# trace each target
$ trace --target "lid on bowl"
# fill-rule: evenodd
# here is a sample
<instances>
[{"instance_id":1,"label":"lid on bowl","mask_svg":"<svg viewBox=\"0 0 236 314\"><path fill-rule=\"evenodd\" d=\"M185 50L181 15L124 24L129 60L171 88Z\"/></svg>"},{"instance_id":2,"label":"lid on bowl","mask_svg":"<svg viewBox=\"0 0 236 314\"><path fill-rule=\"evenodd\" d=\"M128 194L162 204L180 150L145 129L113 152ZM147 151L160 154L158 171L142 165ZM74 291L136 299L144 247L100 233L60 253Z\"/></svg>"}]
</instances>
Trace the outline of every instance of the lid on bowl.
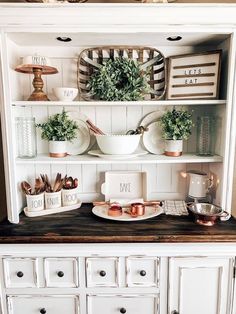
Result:
<instances>
[{"instance_id":1,"label":"lid on bowl","mask_svg":"<svg viewBox=\"0 0 236 314\"><path fill-rule=\"evenodd\" d=\"M101 190L105 197L105 201L116 201L123 204L128 203L133 200L137 201L137 200L141 201L147 199L147 177L146 172L132 171L107 171L105 174L105 182L101 186Z\"/></svg>"}]
</instances>

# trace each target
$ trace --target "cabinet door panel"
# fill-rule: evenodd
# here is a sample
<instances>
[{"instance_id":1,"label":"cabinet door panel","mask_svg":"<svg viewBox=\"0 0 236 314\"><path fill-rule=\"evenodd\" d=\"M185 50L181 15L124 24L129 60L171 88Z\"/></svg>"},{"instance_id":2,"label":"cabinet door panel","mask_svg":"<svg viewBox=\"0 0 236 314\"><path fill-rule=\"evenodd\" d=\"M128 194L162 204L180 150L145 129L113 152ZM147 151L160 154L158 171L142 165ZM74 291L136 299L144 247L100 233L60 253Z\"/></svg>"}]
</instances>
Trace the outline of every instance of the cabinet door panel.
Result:
<instances>
[{"instance_id":1,"label":"cabinet door panel","mask_svg":"<svg viewBox=\"0 0 236 314\"><path fill-rule=\"evenodd\" d=\"M175 311L180 314L227 314L229 309L229 302L230 290L232 282L232 266L233 260L230 258L170 258L170 270L169 283L170 287L169 294L169 308L171 314Z\"/></svg>"}]
</instances>

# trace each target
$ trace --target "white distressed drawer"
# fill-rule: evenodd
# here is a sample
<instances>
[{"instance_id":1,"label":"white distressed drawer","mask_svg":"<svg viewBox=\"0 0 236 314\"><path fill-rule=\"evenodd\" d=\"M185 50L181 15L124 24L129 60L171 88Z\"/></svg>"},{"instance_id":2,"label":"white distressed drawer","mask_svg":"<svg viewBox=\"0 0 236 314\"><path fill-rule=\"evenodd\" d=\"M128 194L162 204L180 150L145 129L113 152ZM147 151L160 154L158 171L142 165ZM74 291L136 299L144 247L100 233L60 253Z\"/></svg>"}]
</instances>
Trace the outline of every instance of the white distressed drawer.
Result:
<instances>
[{"instance_id":1,"label":"white distressed drawer","mask_svg":"<svg viewBox=\"0 0 236 314\"><path fill-rule=\"evenodd\" d=\"M151 295L125 296L118 296L102 295L100 296L88 296L88 314L147 314L158 314L158 306L157 297Z\"/></svg>"},{"instance_id":2,"label":"white distressed drawer","mask_svg":"<svg viewBox=\"0 0 236 314\"><path fill-rule=\"evenodd\" d=\"M45 274L46 284L47 287L77 287L78 285L78 262L76 258L45 258L44 263Z\"/></svg>"},{"instance_id":3,"label":"white distressed drawer","mask_svg":"<svg viewBox=\"0 0 236 314\"><path fill-rule=\"evenodd\" d=\"M127 286L133 287L134 286L138 286L155 287L158 285L159 269L159 259L155 257L128 257L126 260L127 283Z\"/></svg>"},{"instance_id":4,"label":"white distressed drawer","mask_svg":"<svg viewBox=\"0 0 236 314\"><path fill-rule=\"evenodd\" d=\"M26 288L30 287L30 288L38 286L37 271L38 268L37 265L38 264L37 259L29 258L4 258L3 260L4 268L5 280L5 284L7 288Z\"/></svg>"},{"instance_id":5,"label":"white distressed drawer","mask_svg":"<svg viewBox=\"0 0 236 314\"><path fill-rule=\"evenodd\" d=\"M117 287L118 285L118 258L116 257L106 257L102 258L87 258L86 261L86 268L87 286L89 287L102 286L113 287Z\"/></svg>"},{"instance_id":6,"label":"white distressed drawer","mask_svg":"<svg viewBox=\"0 0 236 314\"><path fill-rule=\"evenodd\" d=\"M78 306L78 301L77 297L73 296L8 296L8 302L9 314L66 314L75 314L79 313Z\"/></svg>"}]
</instances>

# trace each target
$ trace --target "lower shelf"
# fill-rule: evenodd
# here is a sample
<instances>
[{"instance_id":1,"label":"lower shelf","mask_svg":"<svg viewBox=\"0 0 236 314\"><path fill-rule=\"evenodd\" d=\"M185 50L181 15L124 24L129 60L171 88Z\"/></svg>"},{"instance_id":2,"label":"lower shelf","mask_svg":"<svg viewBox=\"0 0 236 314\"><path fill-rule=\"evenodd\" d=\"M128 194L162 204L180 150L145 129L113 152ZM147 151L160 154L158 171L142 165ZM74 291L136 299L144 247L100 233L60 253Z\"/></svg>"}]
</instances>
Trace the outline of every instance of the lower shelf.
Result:
<instances>
[{"instance_id":1,"label":"lower shelf","mask_svg":"<svg viewBox=\"0 0 236 314\"><path fill-rule=\"evenodd\" d=\"M88 155L69 156L62 158L52 158L45 154L40 154L35 158L29 159L25 159L17 158L16 161L17 164L149 164L155 164L155 163L159 164L196 163L212 163L223 162L223 157L218 155L204 157L189 153L186 153L179 157L170 157L163 155L157 155L149 154L135 158L131 159L115 160L110 160L92 156Z\"/></svg>"}]
</instances>

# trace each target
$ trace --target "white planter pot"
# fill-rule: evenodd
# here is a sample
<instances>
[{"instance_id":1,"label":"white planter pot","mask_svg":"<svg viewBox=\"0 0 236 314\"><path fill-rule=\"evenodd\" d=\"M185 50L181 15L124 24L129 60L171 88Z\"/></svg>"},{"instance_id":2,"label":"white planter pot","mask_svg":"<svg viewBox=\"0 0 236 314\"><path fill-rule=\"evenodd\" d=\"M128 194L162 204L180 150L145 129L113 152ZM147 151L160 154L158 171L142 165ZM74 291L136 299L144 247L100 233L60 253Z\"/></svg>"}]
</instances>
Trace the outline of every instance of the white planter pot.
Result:
<instances>
[{"instance_id":1,"label":"white planter pot","mask_svg":"<svg viewBox=\"0 0 236 314\"><path fill-rule=\"evenodd\" d=\"M44 193L37 195L26 195L27 207L28 211L39 211L44 210Z\"/></svg>"},{"instance_id":2,"label":"white planter pot","mask_svg":"<svg viewBox=\"0 0 236 314\"><path fill-rule=\"evenodd\" d=\"M182 155L183 147L183 140L165 140L165 155L168 156L177 157Z\"/></svg>"},{"instance_id":3,"label":"white planter pot","mask_svg":"<svg viewBox=\"0 0 236 314\"><path fill-rule=\"evenodd\" d=\"M68 189L63 189L62 192L62 202L63 206L69 206L77 204L79 202L78 191L78 186L77 188L66 190Z\"/></svg>"},{"instance_id":4,"label":"white planter pot","mask_svg":"<svg viewBox=\"0 0 236 314\"><path fill-rule=\"evenodd\" d=\"M67 154L67 150L66 143L68 142L64 141L49 141L49 151L50 157L57 157L55 158L65 157Z\"/></svg>"},{"instance_id":5,"label":"white planter pot","mask_svg":"<svg viewBox=\"0 0 236 314\"><path fill-rule=\"evenodd\" d=\"M46 209L50 209L57 208L61 207L61 191L57 192L53 192L51 193L45 192L45 205Z\"/></svg>"}]
</instances>

